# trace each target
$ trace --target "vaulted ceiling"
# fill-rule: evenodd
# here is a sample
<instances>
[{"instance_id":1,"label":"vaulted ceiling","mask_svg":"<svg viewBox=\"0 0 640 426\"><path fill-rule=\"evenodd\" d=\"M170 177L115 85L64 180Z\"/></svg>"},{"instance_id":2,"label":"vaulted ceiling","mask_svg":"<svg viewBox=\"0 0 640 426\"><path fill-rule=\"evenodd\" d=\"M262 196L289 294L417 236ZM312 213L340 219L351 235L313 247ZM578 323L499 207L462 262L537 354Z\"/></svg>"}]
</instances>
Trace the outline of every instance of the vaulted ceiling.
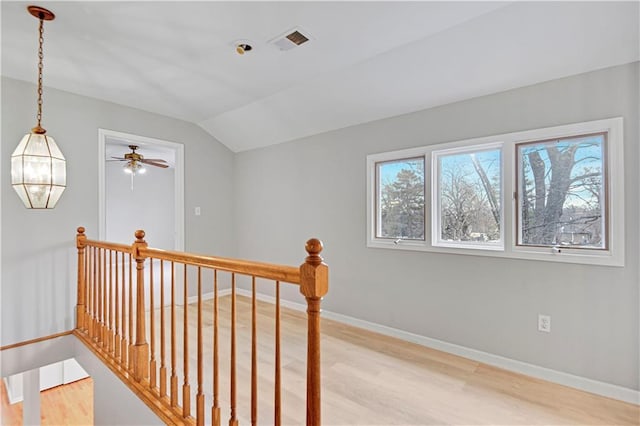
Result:
<instances>
[{"instance_id":1,"label":"vaulted ceiling","mask_svg":"<svg viewBox=\"0 0 640 426\"><path fill-rule=\"evenodd\" d=\"M193 122L236 152L284 142L327 131L548 80L639 60L639 2L314 2L45 2L41 4L56 13L56 20L45 25L45 85ZM26 2L2 2L2 75L36 82L37 21L26 12ZM283 52L272 41L294 28L311 38L309 42ZM241 56L234 49L237 41L249 42L254 49Z\"/></svg>"}]
</instances>

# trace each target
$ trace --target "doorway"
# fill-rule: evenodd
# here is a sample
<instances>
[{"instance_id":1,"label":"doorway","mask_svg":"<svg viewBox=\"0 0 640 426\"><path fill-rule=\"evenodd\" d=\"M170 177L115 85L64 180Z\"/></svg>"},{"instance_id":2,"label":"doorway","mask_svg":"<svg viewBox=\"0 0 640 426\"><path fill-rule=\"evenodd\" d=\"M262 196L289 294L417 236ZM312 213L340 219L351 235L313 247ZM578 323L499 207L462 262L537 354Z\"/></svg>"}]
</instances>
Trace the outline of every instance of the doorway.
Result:
<instances>
[{"instance_id":1,"label":"doorway","mask_svg":"<svg viewBox=\"0 0 640 426\"><path fill-rule=\"evenodd\" d=\"M180 251L184 251L184 146L178 143L99 128L99 239L126 244L131 244L134 240L133 232L137 229L144 229L147 235L146 239L152 247ZM143 165L145 173L127 174L127 161L118 161L113 158L122 158L127 154L132 152L130 146L137 146L136 152L147 158L159 158L165 160L169 167L161 168L150 165Z\"/></svg>"},{"instance_id":2,"label":"doorway","mask_svg":"<svg viewBox=\"0 0 640 426\"><path fill-rule=\"evenodd\" d=\"M99 240L131 245L135 239L134 231L142 228L146 234L145 239L150 247L168 250L184 251L184 146L178 143L103 129L99 129ZM130 174L126 168L128 161L119 161L132 151L131 146L137 147L135 151L146 159L160 159L169 167L163 168L143 163L145 173ZM168 305L170 298L170 288L155 280L153 286L154 300L160 300L161 287ZM154 276L160 277L160 262L154 262L153 267ZM149 287L145 285L145 307L150 307ZM145 269L145 282L150 282L150 267ZM170 276L170 264L164 264L165 275ZM182 297L175 302L181 303Z\"/></svg>"}]
</instances>

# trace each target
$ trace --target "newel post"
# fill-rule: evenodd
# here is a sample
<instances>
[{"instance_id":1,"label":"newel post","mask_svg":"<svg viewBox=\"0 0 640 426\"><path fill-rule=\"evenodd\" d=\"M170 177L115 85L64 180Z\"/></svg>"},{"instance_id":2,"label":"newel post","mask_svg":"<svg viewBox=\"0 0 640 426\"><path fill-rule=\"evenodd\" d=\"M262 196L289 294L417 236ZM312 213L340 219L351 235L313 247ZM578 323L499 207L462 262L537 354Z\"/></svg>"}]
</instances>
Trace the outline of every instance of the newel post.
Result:
<instances>
[{"instance_id":1,"label":"newel post","mask_svg":"<svg viewBox=\"0 0 640 426\"><path fill-rule=\"evenodd\" d=\"M146 248L147 244L144 239L145 233L142 229L135 232L136 241L133 244L133 256L136 262L136 310L135 314L136 322L136 338L133 350L133 367L134 377L137 382L147 378L149 374L148 364L149 356L149 347L146 341L145 328L145 314L144 291L144 269L145 257L140 253L140 249Z\"/></svg>"},{"instance_id":2,"label":"newel post","mask_svg":"<svg viewBox=\"0 0 640 426\"><path fill-rule=\"evenodd\" d=\"M321 358L320 345L321 341L320 328L321 300L328 290L328 266L324 263L320 253L324 247L319 239L309 239L305 247L308 255L305 261L300 267L300 292L305 296L307 303L308 330L307 345L307 399L306 422L307 426L321 426Z\"/></svg>"},{"instance_id":3,"label":"newel post","mask_svg":"<svg viewBox=\"0 0 640 426\"><path fill-rule=\"evenodd\" d=\"M86 320L85 293L86 289L85 264L85 243L86 241L85 228L81 226L77 228L77 233L76 240L78 252L78 259L77 266L78 264L77 277L77 294L76 317L76 328L81 329L85 329L87 325Z\"/></svg>"}]
</instances>

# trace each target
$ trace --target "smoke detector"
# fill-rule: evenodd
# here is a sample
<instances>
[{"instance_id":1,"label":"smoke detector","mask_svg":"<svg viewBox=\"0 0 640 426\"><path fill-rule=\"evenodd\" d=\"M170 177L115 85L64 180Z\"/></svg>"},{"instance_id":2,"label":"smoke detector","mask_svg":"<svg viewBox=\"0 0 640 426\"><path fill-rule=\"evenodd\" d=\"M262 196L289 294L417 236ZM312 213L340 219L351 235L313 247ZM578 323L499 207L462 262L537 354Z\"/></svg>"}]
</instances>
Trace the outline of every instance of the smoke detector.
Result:
<instances>
[{"instance_id":1,"label":"smoke detector","mask_svg":"<svg viewBox=\"0 0 640 426\"><path fill-rule=\"evenodd\" d=\"M296 27L280 35L269 42L277 47L282 51L287 51L297 47L311 40L311 37L308 32L304 31L300 28Z\"/></svg>"}]
</instances>

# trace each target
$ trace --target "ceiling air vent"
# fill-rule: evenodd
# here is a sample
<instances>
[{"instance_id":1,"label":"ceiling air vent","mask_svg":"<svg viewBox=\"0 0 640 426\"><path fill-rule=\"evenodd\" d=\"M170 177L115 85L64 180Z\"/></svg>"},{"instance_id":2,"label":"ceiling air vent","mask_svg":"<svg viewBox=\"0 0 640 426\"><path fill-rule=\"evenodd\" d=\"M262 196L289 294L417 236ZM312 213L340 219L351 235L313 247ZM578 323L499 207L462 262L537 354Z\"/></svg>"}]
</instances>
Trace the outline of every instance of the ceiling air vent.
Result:
<instances>
[{"instance_id":1,"label":"ceiling air vent","mask_svg":"<svg viewBox=\"0 0 640 426\"><path fill-rule=\"evenodd\" d=\"M303 44L310 40L310 36L306 34L299 28L295 28L277 37L270 42L276 46L283 51L290 50Z\"/></svg>"}]
</instances>

